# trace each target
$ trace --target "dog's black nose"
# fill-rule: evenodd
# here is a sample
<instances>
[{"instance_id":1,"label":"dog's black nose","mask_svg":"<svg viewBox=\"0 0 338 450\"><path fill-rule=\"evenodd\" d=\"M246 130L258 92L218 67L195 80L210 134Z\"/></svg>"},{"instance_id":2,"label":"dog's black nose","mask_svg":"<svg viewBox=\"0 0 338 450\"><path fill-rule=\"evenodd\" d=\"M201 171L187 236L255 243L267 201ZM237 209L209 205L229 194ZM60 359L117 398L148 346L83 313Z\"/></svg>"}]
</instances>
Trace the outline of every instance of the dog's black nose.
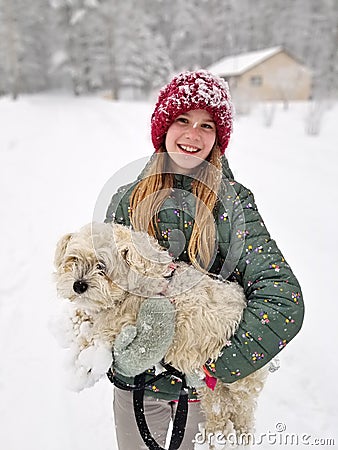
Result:
<instances>
[{"instance_id":1,"label":"dog's black nose","mask_svg":"<svg viewBox=\"0 0 338 450\"><path fill-rule=\"evenodd\" d=\"M82 294L87 290L88 286L88 285L85 281L81 281L81 280L79 281L75 281L73 285L73 290L78 294Z\"/></svg>"}]
</instances>

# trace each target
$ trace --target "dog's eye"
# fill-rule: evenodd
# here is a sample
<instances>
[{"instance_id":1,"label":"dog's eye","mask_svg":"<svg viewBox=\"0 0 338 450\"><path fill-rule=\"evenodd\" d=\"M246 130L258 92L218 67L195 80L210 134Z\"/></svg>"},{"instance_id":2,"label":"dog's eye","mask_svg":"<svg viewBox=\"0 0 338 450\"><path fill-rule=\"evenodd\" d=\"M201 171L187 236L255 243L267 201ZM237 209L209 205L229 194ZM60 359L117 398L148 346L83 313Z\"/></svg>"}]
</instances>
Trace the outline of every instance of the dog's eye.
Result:
<instances>
[{"instance_id":1,"label":"dog's eye","mask_svg":"<svg viewBox=\"0 0 338 450\"><path fill-rule=\"evenodd\" d=\"M78 258L71 256L72 257L68 257L64 262L63 266L63 270L66 272L72 271L77 263L78 262Z\"/></svg>"},{"instance_id":2,"label":"dog's eye","mask_svg":"<svg viewBox=\"0 0 338 450\"><path fill-rule=\"evenodd\" d=\"M69 260L69 265L73 268L77 266L78 266L79 262L79 258L75 257L71 257Z\"/></svg>"},{"instance_id":3,"label":"dog's eye","mask_svg":"<svg viewBox=\"0 0 338 450\"><path fill-rule=\"evenodd\" d=\"M78 262L78 258L74 256L72 256L67 259L67 263L76 263Z\"/></svg>"},{"instance_id":4,"label":"dog's eye","mask_svg":"<svg viewBox=\"0 0 338 450\"><path fill-rule=\"evenodd\" d=\"M97 262L96 268L101 274L105 274L106 268L105 264L103 262L99 262L98 264Z\"/></svg>"}]
</instances>

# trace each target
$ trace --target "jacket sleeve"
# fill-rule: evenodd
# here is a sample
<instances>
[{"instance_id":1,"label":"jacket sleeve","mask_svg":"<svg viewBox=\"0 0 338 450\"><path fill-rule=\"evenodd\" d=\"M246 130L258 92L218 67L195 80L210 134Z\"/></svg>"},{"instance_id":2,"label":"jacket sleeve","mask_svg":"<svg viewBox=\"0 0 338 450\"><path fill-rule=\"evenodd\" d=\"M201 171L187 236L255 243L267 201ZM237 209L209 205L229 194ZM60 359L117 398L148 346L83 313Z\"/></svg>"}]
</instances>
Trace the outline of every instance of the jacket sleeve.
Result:
<instances>
[{"instance_id":1,"label":"jacket sleeve","mask_svg":"<svg viewBox=\"0 0 338 450\"><path fill-rule=\"evenodd\" d=\"M236 279L244 288L247 304L242 320L236 333L226 347L223 348L217 361L209 361L206 366L210 373L228 383L235 381L248 375L263 366L281 351L299 331L303 322L304 309L301 289L295 276L275 243L271 238L257 209L252 193L238 183L236 200L241 206L242 214L244 218L243 225L244 242L234 274ZM227 255L221 255L225 259Z\"/></svg>"}]
</instances>

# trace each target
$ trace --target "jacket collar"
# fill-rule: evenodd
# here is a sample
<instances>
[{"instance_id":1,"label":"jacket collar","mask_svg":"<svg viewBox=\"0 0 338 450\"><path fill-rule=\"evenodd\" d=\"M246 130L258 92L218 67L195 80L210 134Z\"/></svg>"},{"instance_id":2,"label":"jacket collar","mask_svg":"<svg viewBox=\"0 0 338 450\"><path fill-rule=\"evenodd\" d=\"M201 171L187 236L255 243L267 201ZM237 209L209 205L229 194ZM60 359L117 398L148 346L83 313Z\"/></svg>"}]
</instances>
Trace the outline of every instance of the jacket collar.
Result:
<instances>
[{"instance_id":1,"label":"jacket collar","mask_svg":"<svg viewBox=\"0 0 338 450\"><path fill-rule=\"evenodd\" d=\"M221 159L222 163L222 172L224 177L230 180L234 180L234 177L232 172L229 166L228 159L223 155Z\"/></svg>"},{"instance_id":2,"label":"jacket collar","mask_svg":"<svg viewBox=\"0 0 338 450\"><path fill-rule=\"evenodd\" d=\"M182 189L190 191L191 189L191 185L194 179L194 177L193 176L176 173L174 176L175 183L175 187L181 189ZM227 179L232 180L234 179L233 174L229 166L227 158L223 155L221 158L222 170L223 177Z\"/></svg>"},{"instance_id":3,"label":"jacket collar","mask_svg":"<svg viewBox=\"0 0 338 450\"><path fill-rule=\"evenodd\" d=\"M191 184L194 179L192 176L180 174L175 174L174 176L175 182L175 186L185 190L191 190ZM228 160L224 154L221 158L222 170L223 176L227 179L234 180L233 174L229 166ZM142 179L146 175L149 165L155 156L156 158L156 153L154 153L141 173L138 177L138 180Z\"/></svg>"}]
</instances>

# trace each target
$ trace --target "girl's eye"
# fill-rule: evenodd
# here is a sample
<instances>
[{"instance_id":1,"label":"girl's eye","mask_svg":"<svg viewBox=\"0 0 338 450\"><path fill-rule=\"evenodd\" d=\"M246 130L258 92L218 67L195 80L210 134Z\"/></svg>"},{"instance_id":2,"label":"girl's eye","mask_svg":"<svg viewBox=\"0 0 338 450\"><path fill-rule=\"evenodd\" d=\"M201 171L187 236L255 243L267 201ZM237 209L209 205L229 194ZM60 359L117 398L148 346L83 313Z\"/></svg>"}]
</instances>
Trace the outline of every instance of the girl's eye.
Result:
<instances>
[{"instance_id":1,"label":"girl's eye","mask_svg":"<svg viewBox=\"0 0 338 450\"><path fill-rule=\"evenodd\" d=\"M103 262L99 262L98 264L97 262L96 269L101 273L99 274L104 274L106 269L106 267L104 263Z\"/></svg>"},{"instance_id":2,"label":"girl's eye","mask_svg":"<svg viewBox=\"0 0 338 450\"><path fill-rule=\"evenodd\" d=\"M202 127L203 128L212 130L214 129L213 125L206 123L201 125Z\"/></svg>"},{"instance_id":3,"label":"girl's eye","mask_svg":"<svg viewBox=\"0 0 338 450\"><path fill-rule=\"evenodd\" d=\"M188 123L188 119L183 117L178 117L176 120L176 122L187 124Z\"/></svg>"}]
</instances>

